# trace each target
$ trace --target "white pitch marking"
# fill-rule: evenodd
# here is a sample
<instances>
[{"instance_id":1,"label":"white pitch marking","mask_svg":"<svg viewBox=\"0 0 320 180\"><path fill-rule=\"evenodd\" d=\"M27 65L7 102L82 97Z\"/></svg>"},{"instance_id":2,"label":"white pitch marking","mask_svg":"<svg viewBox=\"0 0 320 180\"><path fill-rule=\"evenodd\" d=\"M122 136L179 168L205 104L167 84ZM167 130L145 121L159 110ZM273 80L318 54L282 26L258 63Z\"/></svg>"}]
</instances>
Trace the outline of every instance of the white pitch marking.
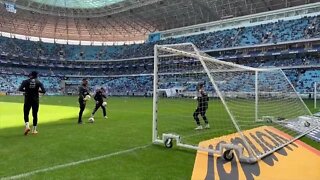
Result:
<instances>
[{"instance_id":1,"label":"white pitch marking","mask_svg":"<svg viewBox=\"0 0 320 180\"><path fill-rule=\"evenodd\" d=\"M133 148L125 150L112 153L100 156L82 160L64 164L54 166L42 169L40 169L26 173L24 173L12 176L6 177L1 178L1 180L8 180L25 178L39 173L47 172L59 169L77 165L89 162L100 160L106 158L123 154L132 152L137 150L146 148L150 146L150 144L148 145L146 145Z\"/></svg>"}]
</instances>

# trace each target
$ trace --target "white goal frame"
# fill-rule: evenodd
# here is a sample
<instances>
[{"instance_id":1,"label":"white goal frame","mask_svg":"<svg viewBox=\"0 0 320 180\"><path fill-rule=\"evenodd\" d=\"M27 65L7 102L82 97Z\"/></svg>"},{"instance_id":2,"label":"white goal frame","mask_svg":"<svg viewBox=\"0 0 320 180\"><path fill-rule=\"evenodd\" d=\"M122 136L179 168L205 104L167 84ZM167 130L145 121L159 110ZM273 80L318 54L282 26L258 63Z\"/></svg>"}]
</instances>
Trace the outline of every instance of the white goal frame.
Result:
<instances>
[{"instance_id":1,"label":"white goal frame","mask_svg":"<svg viewBox=\"0 0 320 180\"><path fill-rule=\"evenodd\" d=\"M319 108L317 106L317 98L318 94L317 87L319 83L318 82L314 82L314 91L313 95L314 99L314 109L315 109Z\"/></svg>"},{"instance_id":2,"label":"white goal frame","mask_svg":"<svg viewBox=\"0 0 320 180\"><path fill-rule=\"evenodd\" d=\"M271 150L260 155L255 155L252 148L247 141L243 133L239 127L234 117L230 111L215 81L210 74L210 71L204 61L208 61L246 70L250 71L255 72L255 121L262 121L258 119L258 113L259 109L258 104L259 100L258 93L258 80L259 72L269 72L277 70L280 70L286 78L285 78L293 89L295 94L298 95L299 99L306 109L309 114L308 115L312 116L312 114L300 96L296 91L292 84L280 68L265 69L261 68L254 68L219 60L213 57L207 57L200 54L201 52L197 49L195 45L191 43L181 43L183 44L160 45L154 45L154 70L153 103L153 113L152 136L152 142L155 144L164 144L166 140L171 139L176 140L176 145L185 148L204 151L213 153L217 155L222 155L227 150L231 150L238 151L241 157L238 157L241 162L252 163L256 162L262 158L278 150L300 138L306 134L318 127L316 127L311 129L297 136L283 144ZM163 55L159 56L159 50L170 53L172 55L179 55L193 58L198 59L201 63L205 71L209 78L210 82L213 86L225 109L238 133L243 141L245 146L248 151L249 157L243 155L244 148L233 144L221 144L217 150L207 149L197 146L181 143L179 135L167 134L162 134L162 140L158 136L158 79L158 69L159 57L169 56L171 55ZM192 46L195 52L196 53L192 53L181 50L174 49L173 47L180 46Z\"/></svg>"}]
</instances>

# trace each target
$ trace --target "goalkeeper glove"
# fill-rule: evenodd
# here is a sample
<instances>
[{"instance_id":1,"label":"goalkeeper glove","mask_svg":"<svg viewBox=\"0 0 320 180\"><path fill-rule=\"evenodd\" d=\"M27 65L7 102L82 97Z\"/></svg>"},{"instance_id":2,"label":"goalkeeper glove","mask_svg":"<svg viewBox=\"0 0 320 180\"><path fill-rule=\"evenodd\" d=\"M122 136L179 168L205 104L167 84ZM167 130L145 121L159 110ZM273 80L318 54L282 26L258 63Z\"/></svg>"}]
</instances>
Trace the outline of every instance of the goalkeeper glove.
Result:
<instances>
[{"instance_id":1,"label":"goalkeeper glove","mask_svg":"<svg viewBox=\"0 0 320 180\"><path fill-rule=\"evenodd\" d=\"M91 99L91 96L90 95L86 95L84 99L84 101L87 101Z\"/></svg>"}]
</instances>

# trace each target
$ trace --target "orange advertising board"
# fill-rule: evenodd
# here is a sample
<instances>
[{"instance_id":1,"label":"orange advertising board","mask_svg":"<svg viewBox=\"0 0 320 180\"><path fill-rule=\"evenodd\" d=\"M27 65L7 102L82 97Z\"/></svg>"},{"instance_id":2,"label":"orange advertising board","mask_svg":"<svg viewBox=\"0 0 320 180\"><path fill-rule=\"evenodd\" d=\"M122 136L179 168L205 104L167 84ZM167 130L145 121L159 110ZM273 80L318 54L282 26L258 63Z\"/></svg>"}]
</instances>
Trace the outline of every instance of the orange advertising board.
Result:
<instances>
[{"instance_id":1,"label":"orange advertising board","mask_svg":"<svg viewBox=\"0 0 320 180\"><path fill-rule=\"evenodd\" d=\"M195 161L192 177L195 180L220 180L218 179L227 180L249 179L274 180L320 180L320 151L319 151L304 143L298 140L291 144L258 161L257 163L251 164L239 162L236 155L234 159L230 162L224 160L223 157L213 156L209 152L198 151ZM284 140L283 137L290 136L272 127L266 126L261 127L249 130L243 132L245 136L252 145L254 151L258 153L263 151L267 148L271 148ZM201 146L206 146L212 148L217 148L212 146L212 144L218 145L222 141L229 142L240 145L244 143L243 142L238 133L225 136L223 140L220 138L213 139L201 142ZM278 142L274 142L275 138ZM262 140L265 143L261 143Z\"/></svg>"}]
</instances>

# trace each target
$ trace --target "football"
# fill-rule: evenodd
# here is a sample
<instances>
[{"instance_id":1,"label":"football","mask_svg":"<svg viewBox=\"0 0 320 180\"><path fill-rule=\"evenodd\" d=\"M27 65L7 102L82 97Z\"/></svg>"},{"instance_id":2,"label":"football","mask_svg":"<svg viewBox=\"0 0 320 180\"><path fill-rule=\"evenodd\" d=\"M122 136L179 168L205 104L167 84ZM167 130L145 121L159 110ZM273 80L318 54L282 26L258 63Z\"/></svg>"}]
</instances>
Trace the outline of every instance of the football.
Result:
<instances>
[{"instance_id":1,"label":"football","mask_svg":"<svg viewBox=\"0 0 320 180\"><path fill-rule=\"evenodd\" d=\"M94 123L94 119L95 118L91 117L88 119L89 123Z\"/></svg>"},{"instance_id":2,"label":"football","mask_svg":"<svg viewBox=\"0 0 320 180\"><path fill-rule=\"evenodd\" d=\"M107 102L104 102L103 101L102 106L106 107L104 106L107 106Z\"/></svg>"}]
</instances>

